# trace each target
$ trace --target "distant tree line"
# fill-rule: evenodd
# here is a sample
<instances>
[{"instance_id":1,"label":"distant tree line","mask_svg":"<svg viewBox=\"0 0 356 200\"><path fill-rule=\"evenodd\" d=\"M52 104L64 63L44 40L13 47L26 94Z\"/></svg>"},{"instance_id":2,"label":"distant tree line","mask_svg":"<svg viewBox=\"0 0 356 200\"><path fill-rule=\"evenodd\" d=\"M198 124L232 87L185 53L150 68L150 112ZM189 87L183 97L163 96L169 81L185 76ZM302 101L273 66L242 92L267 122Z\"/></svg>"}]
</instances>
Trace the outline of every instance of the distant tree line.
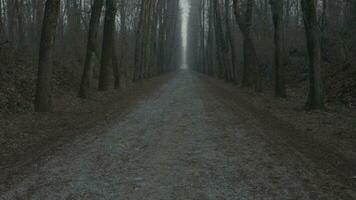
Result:
<instances>
[{"instance_id":1,"label":"distant tree line","mask_svg":"<svg viewBox=\"0 0 356 200\"><path fill-rule=\"evenodd\" d=\"M192 3L192 15L190 25L195 30L190 30L190 42L189 63L197 71L246 87L253 86L256 92L262 91L264 77L268 76L272 78L275 96L283 98L288 96L286 89L286 74L291 68L285 69L292 61L294 55L302 55L303 62L308 65L309 92L305 108L312 109L324 109L324 95L321 71L323 62L338 63L349 63L356 55L356 0L199 0ZM265 66L272 66L269 71Z\"/></svg>"},{"instance_id":2,"label":"distant tree line","mask_svg":"<svg viewBox=\"0 0 356 200\"><path fill-rule=\"evenodd\" d=\"M177 68L177 64L182 52L176 50L181 48L179 6L178 0L70 0L0 0L0 38L5 47L0 49L1 59L23 58L32 63L33 67L38 67L37 82L35 100L35 111L52 111L52 74L58 63L64 66L81 80L78 93L80 98L89 98L94 88L103 91L113 88L120 88L121 83L135 81L171 71Z\"/></svg>"}]
</instances>

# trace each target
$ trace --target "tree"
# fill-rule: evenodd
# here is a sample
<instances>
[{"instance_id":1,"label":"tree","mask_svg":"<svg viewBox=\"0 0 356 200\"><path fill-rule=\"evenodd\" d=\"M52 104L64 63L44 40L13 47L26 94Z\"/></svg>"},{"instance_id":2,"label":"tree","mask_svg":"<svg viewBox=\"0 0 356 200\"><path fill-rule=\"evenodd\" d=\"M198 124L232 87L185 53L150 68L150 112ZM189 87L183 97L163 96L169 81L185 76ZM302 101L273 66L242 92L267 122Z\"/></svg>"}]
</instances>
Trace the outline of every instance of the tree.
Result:
<instances>
[{"instance_id":1,"label":"tree","mask_svg":"<svg viewBox=\"0 0 356 200\"><path fill-rule=\"evenodd\" d=\"M283 0L270 0L273 21L274 27L274 42L275 46L274 61L274 86L275 96L285 98L287 94L286 93L285 83L284 78L283 54L283 20L282 21L283 15L283 11L284 7Z\"/></svg>"},{"instance_id":2,"label":"tree","mask_svg":"<svg viewBox=\"0 0 356 200\"><path fill-rule=\"evenodd\" d=\"M60 7L60 0L48 0L46 1L44 18L42 28L40 47L39 56L37 84L35 100L35 110L38 112L47 112L52 110L51 85L52 70L53 66L52 60L57 23Z\"/></svg>"},{"instance_id":3,"label":"tree","mask_svg":"<svg viewBox=\"0 0 356 200\"><path fill-rule=\"evenodd\" d=\"M251 34L251 29L253 16L254 4L254 0L247 0L246 9L244 16L244 18L239 10L240 4L240 0L233 0L234 6L234 10L235 16L241 32L243 36L243 47L244 61L242 79L242 87L246 87L250 85L250 81L251 71L254 70L254 84L256 93L262 91L261 73L257 61L257 55L255 45L252 39Z\"/></svg>"},{"instance_id":4,"label":"tree","mask_svg":"<svg viewBox=\"0 0 356 200\"><path fill-rule=\"evenodd\" d=\"M220 77L225 79L226 83L232 80L232 71L230 70L230 66L228 62L228 59L229 47L227 43L227 39L223 29L222 18L220 10L220 5L218 1L214 1L214 5L215 21L214 19L215 25L216 39L217 47L220 49L217 51L217 55L220 66L221 64L220 69L223 71L220 71Z\"/></svg>"},{"instance_id":5,"label":"tree","mask_svg":"<svg viewBox=\"0 0 356 200\"><path fill-rule=\"evenodd\" d=\"M145 0L141 0L140 11L140 13L138 19L138 24L137 31L135 36L136 36L135 40L136 40L135 48L134 67L133 82L134 82L140 79L142 60L142 47L141 45L143 28L144 18L144 11L146 6L144 5L146 4Z\"/></svg>"},{"instance_id":6,"label":"tree","mask_svg":"<svg viewBox=\"0 0 356 200\"><path fill-rule=\"evenodd\" d=\"M5 32L4 29L3 14L3 5L1 0L0 1L0 37L4 38L5 34L3 33Z\"/></svg>"},{"instance_id":7,"label":"tree","mask_svg":"<svg viewBox=\"0 0 356 200\"><path fill-rule=\"evenodd\" d=\"M114 34L113 37L113 42L115 45L112 46L112 64L114 75L114 80L115 78L114 84L114 88L116 89L120 88L121 81L121 77L119 62L117 56L116 45L116 38Z\"/></svg>"},{"instance_id":8,"label":"tree","mask_svg":"<svg viewBox=\"0 0 356 200\"><path fill-rule=\"evenodd\" d=\"M89 28L89 32L87 44L87 50L84 68L80 87L79 96L82 98L88 98L90 94L90 91L92 87L93 71L95 64L96 60L98 60L97 53L96 55L97 43L97 38L99 29L100 19L101 14L103 5L103 0L95 0L93 6L91 13L91 16Z\"/></svg>"},{"instance_id":9,"label":"tree","mask_svg":"<svg viewBox=\"0 0 356 200\"><path fill-rule=\"evenodd\" d=\"M309 58L309 92L307 101L306 106L307 109L324 109L325 105L324 104L324 97L322 85L321 72L321 60L320 37L320 33L317 19L316 4L316 0L301 0L301 3L303 14L304 23L307 41L307 45Z\"/></svg>"},{"instance_id":10,"label":"tree","mask_svg":"<svg viewBox=\"0 0 356 200\"><path fill-rule=\"evenodd\" d=\"M232 26L230 14L231 13L230 8L231 10L230 4L230 0L225 0L225 12L226 34L227 41L229 44L231 52L230 55L231 57L232 75L233 78L235 83L237 84L238 79L237 76L238 76L237 71L237 65L235 55L236 57L236 52L233 35L232 30Z\"/></svg>"},{"instance_id":11,"label":"tree","mask_svg":"<svg viewBox=\"0 0 356 200\"><path fill-rule=\"evenodd\" d=\"M129 48L127 39L127 9L126 11L127 0L121 0L119 8L120 10L120 39L119 37L120 44L119 55L120 53L119 62L119 68L123 75L125 85L125 87L128 80L127 74L128 75L127 56L127 49Z\"/></svg>"},{"instance_id":12,"label":"tree","mask_svg":"<svg viewBox=\"0 0 356 200\"><path fill-rule=\"evenodd\" d=\"M108 90L110 88L110 84L111 74L112 69L110 68L113 64L113 50L114 40L115 28L116 8L117 10L115 0L107 0L106 3L105 19L104 26L103 44L102 49L101 64L99 82L99 90L102 91Z\"/></svg>"}]
</instances>

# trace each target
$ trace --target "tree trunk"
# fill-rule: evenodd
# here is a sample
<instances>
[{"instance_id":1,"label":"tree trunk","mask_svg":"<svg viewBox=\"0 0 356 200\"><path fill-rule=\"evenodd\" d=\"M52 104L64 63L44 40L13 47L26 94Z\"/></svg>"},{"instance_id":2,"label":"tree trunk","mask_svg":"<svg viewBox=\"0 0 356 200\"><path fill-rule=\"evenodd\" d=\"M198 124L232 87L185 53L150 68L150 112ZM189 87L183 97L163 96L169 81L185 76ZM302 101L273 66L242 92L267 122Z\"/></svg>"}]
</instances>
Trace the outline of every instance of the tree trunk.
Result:
<instances>
[{"instance_id":1,"label":"tree trunk","mask_svg":"<svg viewBox=\"0 0 356 200\"><path fill-rule=\"evenodd\" d=\"M17 24L17 35L18 40L16 46L16 51L18 52L22 52L26 46L25 34L24 27L23 12L25 12L21 9L24 9L23 5L23 1L17 0L15 0L15 5Z\"/></svg>"},{"instance_id":2,"label":"tree trunk","mask_svg":"<svg viewBox=\"0 0 356 200\"><path fill-rule=\"evenodd\" d=\"M283 55L283 51L282 53L283 47L283 19L282 21L283 15L283 1L285 0L270 0L271 7L274 27L274 40L275 46L274 61L274 86L275 96L278 97L286 98L286 93L284 77Z\"/></svg>"},{"instance_id":3,"label":"tree trunk","mask_svg":"<svg viewBox=\"0 0 356 200\"><path fill-rule=\"evenodd\" d=\"M57 24L60 7L60 0L47 0L45 8L45 15L42 27L42 32L41 37L39 57L37 87L35 101L35 110L38 112L47 112L52 110L51 89L52 67L53 63L52 62L53 51L56 31Z\"/></svg>"},{"instance_id":4,"label":"tree trunk","mask_svg":"<svg viewBox=\"0 0 356 200\"><path fill-rule=\"evenodd\" d=\"M10 44L12 48L11 51L16 47L15 34L16 36L15 27L15 7L16 1L12 0L7 2L7 34Z\"/></svg>"},{"instance_id":5,"label":"tree trunk","mask_svg":"<svg viewBox=\"0 0 356 200\"><path fill-rule=\"evenodd\" d=\"M5 37L4 30L5 30L3 18L3 5L1 0L0 1L0 36L1 38L5 38L4 35ZM1 42L3 42L2 40Z\"/></svg>"},{"instance_id":6,"label":"tree trunk","mask_svg":"<svg viewBox=\"0 0 356 200\"><path fill-rule=\"evenodd\" d=\"M82 98L88 98L90 95L90 91L92 87L93 71L95 64L95 60L98 60L96 53L97 45L97 40L99 28L100 20L101 13L103 5L103 0L95 0L94 3L92 10L89 28L89 32L87 44L87 50L84 68L80 87L79 96Z\"/></svg>"},{"instance_id":7,"label":"tree trunk","mask_svg":"<svg viewBox=\"0 0 356 200\"><path fill-rule=\"evenodd\" d=\"M134 67L133 82L135 82L139 80L140 78L140 72L142 60L141 47L142 33L143 30L144 16L145 0L142 0L141 2L139 18L138 21L139 21L138 24L136 35L135 52L134 63Z\"/></svg>"},{"instance_id":8,"label":"tree trunk","mask_svg":"<svg viewBox=\"0 0 356 200\"><path fill-rule=\"evenodd\" d=\"M127 21L126 4L126 0L121 0L120 13L120 46L121 44L119 55L120 53L120 63L119 65L120 71L122 74L124 85L125 88L128 83L128 67L126 62L127 60L127 50L129 46L128 44L127 37L127 30L126 26Z\"/></svg>"},{"instance_id":9,"label":"tree trunk","mask_svg":"<svg viewBox=\"0 0 356 200\"><path fill-rule=\"evenodd\" d=\"M229 48L224 34L221 17L220 8L220 4L216 1L214 2L215 22L216 40L217 46L219 49L218 53L219 63L221 67L222 71L221 72L220 77L225 79L226 83L227 82L231 81L231 77L230 66L228 63L228 58Z\"/></svg>"},{"instance_id":10,"label":"tree trunk","mask_svg":"<svg viewBox=\"0 0 356 200\"><path fill-rule=\"evenodd\" d=\"M101 91L105 91L109 89L110 87L110 81L112 73L112 67L111 69L113 54L112 56L113 50L113 46L115 30L115 25L116 7L115 0L107 0L106 3L106 7L105 18L104 27L103 44L102 48L101 65L99 81L99 90Z\"/></svg>"},{"instance_id":11,"label":"tree trunk","mask_svg":"<svg viewBox=\"0 0 356 200\"><path fill-rule=\"evenodd\" d=\"M226 34L227 42L229 43L231 60L231 75L234 82L236 84L238 79L237 76L237 72L236 57L236 53L233 35L231 28L232 30L230 15L230 8L231 10L230 4L230 0L225 0L225 5L226 21Z\"/></svg>"},{"instance_id":12,"label":"tree trunk","mask_svg":"<svg viewBox=\"0 0 356 200\"><path fill-rule=\"evenodd\" d=\"M306 35L309 58L309 92L307 101L306 106L307 109L324 109L325 105L324 104L324 98L322 86L321 71L321 59L320 40L320 36L318 24L317 20L316 7L316 0L301 0L301 4L303 13L304 23Z\"/></svg>"},{"instance_id":13,"label":"tree trunk","mask_svg":"<svg viewBox=\"0 0 356 200\"><path fill-rule=\"evenodd\" d=\"M243 46L244 62L242 74L242 87L246 87L251 85L251 73L253 69L255 92L260 92L262 89L261 72L257 62L257 55L254 43L250 35L252 22L254 2L254 0L248 0L246 7L245 15L244 20L239 11L239 0L234 0L234 11L236 19L240 29L243 36Z\"/></svg>"},{"instance_id":14,"label":"tree trunk","mask_svg":"<svg viewBox=\"0 0 356 200\"><path fill-rule=\"evenodd\" d=\"M112 64L114 75L114 87L115 89L119 89L120 87L120 80L121 82L120 75L121 77L119 62L117 56L116 43L117 45L116 38L115 34L114 33L113 39L113 43L114 45L112 47Z\"/></svg>"},{"instance_id":15,"label":"tree trunk","mask_svg":"<svg viewBox=\"0 0 356 200\"><path fill-rule=\"evenodd\" d=\"M208 74L211 76L216 76L215 70L216 56L213 56L217 54L218 53L215 53L216 48L214 40L215 41L216 41L215 37L214 18L214 17L213 1L209 1L208 6L209 4L208 13L208 18L209 22L208 24L209 28L208 33L208 46L207 50L208 66Z\"/></svg>"}]
</instances>

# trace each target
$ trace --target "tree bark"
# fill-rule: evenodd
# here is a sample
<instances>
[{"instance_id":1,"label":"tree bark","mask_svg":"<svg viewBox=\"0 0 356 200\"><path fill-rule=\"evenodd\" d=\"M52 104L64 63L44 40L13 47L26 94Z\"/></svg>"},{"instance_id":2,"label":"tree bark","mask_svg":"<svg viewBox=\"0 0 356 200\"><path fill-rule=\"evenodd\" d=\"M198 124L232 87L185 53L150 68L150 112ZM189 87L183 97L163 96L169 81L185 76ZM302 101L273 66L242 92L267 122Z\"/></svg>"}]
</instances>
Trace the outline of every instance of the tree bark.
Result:
<instances>
[{"instance_id":1,"label":"tree bark","mask_svg":"<svg viewBox=\"0 0 356 200\"><path fill-rule=\"evenodd\" d=\"M275 46L274 61L274 88L275 96L277 97L286 98L287 94L286 93L284 76L283 55L283 20L282 20L284 11L283 13L284 6L283 1L285 0L270 0L273 21L274 27L274 42Z\"/></svg>"},{"instance_id":2,"label":"tree bark","mask_svg":"<svg viewBox=\"0 0 356 200\"><path fill-rule=\"evenodd\" d=\"M140 12L138 22L138 27L137 27L135 48L134 67L133 82L135 82L139 80L140 78L141 65L142 61L141 44L142 43L141 41L143 40L142 35L143 28L144 18L145 0L143 0L141 1Z\"/></svg>"},{"instance_id":3,"label":"tree bark","mask_svg":"<svg viewBox=\"0 0 356 200\"><path fill-rule=\"evenodd\" d=\"M127 60L127 50L129 46L128 44L127 37L127 17L126 4L126 0L121 0L121 6L119 7L120 11L120 46L121 44L119 55L120 53L120 58L119 65L120 71L122 74L124 85L125 88L129 80L128 79L128 67L126 62Z\"/></svg>"},{"instance_id":4,"label":"tree bark","mask_svg":"<svg viewBox=\"0 0 356 200\"><path fill-rule=\"evenodd\" d=\"M226 16L225 20L226 24L226 34L227 42L229 45L230 49L231 67L231 75L233 80L236 85L238 80L237 76L237 72L236 57L236 53L233 35L232 33L232 29L230 15L231 11L230 13L231 6L230 8L230 0L225 0L225 10Z\"/></svg>"},{"instance_id":5,"label":"tree bark","mask_svg":"<svg viewBox=\"0 0 356 200\"><path fill-rule=\"evenodd\" d=\"M14 48L15 50L16 45L15 36L16 35L15 30L15 9L16 1L12 0L7 2L7 33L8 39L12 48L11 50L12 52Z\"/></svg>"},{"instance_id":6,"label":"tree bark","mask_svg":"<svg viewBox=\"0 0 356 200\"><path fill-rule=\"evenodd\" d=\"M225 79L226 83L231 81L231 73L230 66L228 63L228 58L229 48L224 34L221 17L220 9L220 5L217 0L214 3L215 21L216 41L218 49L219 47L218 56L220 61L220 65L222 70L220 76L220 77Z\"/></svg>"},{"instance_id":7,"label":"tree bark","mask_svg":"<svg viewBox=\"0 0 356 200\"><path fill-rule=\"evenodd\" d=\"M112 57L113 59L113 46L115 30L115 25L116 7L115 0L107 0L106 3L106 7L105 18L104 27L103 44L102 48L101 65L99 81L99 90L101 91L105 91L109 89L110 87L110 83L112 72L111 67L113 62Z\"/></svg>"},{"instance_id":8,"label":"tree bark","mask_svg":"<svg viewBox=\"0 0 356 200\"><path fill-rule=\"evenodd\" d=\"M3 5L1 0L0 1L0 36L1 38L5 38L4 35L5 37L4 30L5 30L3 18Z\"/></svg>"},{"instance_id":9,"label":"tree bark","mask_svg":"<svg viewBox=\"0 0 356 200\"><path fill-rule=\"evenodd\" d=\"M112 64L114 75L114 87L115 89L119 89L121 85L120 83L121 81L121 77L119 62L117 56L116 43L117 45L116 38L115 34L114 33L113 39L113 43L114 45L112 47Z\"/></svg>"},{"instance_id":10,"label":"tree bark","mask_svg":"<svg viewBox=\"0 0 356 200\"><path fill-rule=\"evenodd\" d=\"M254 83L255 91L258 92L262 91L261 71L257 63L257 55L254 43L250 34L251 30L254 4L254 0L247 0L246 10L244 16L244 20L239 10L239 0L233 0L235 17L240 29L243 36L243 51L244 63L242 73L242 87L247 87L251 85L251 73L254 69Z\"/></svg>"},{"instance_id":11,"label":"tree bark","mask_svg":"<svg viewBox=\"0 0 356 200\"><path fill-rule=\"evenodd\" d=\"M51 85L52 71L53 65L52 61L54 44L57 25L58 18L60 7L60 0L47 0L45 8L45 15L42 27L42 32L41 37L39 57L38 72L38 76L35 101L35 110L38 112L47 112L52 110Z\"/></svg>"},{"instance_id":12,"label":"tree bark","mask_svg":"<svg viewBox=\"0 0 356 200\"><path fill-rule=\"evenodd\" d=\"M23 7L23 1L17 0L15 0L15 5L17 24L17 36L18 40L16 46L16 51L18 52L23 51L23 50L26 46L25 34L24 27L23 12L25 12L21 9L25 9Z\"/></svg>"},{"instance_id":13,"label":"tree bark","mask_svg":"<svg viewBox=\"0 0 356 200\"><path fill-rule=\"evenodd\" d=\"M88 98L90 95L91 89L92 87L93 71L95 64L95 60L98 60L96 53L97 45L97 40L99 28L100 20L103 4L103 0L95 0L93 6L91 15L87 45L87 50L84 68L79 93L79 97L84 98Z\"/></svg>"},{"instance_id":14,"label":"tree bark","mask_svg":"<svg viewBox=\"0 0 356 200\"><path fill-rule=\"evenodd\" d=\"M320 36L317 18L316 7L316 0L301 0L301 4L303 13L304 23L307 41L308 52L309 56L309 92L307 101L306 106L307 109L324 109L325 105L324 104L324 97L322 85L321 72L321 57L320 40Z\"/></svg>"}]
</instances>

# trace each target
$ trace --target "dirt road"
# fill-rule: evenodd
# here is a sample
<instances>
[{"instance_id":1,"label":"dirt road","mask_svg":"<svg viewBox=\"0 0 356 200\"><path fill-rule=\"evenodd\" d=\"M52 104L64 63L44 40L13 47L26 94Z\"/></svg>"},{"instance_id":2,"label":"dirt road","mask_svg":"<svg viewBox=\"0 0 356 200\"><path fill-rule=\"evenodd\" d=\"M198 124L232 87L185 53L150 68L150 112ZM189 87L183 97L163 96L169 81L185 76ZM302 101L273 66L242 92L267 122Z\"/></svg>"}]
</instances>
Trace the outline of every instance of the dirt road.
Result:
<instances>
[{"instance_id":1,"label":"dirt road","mask_svg":"<svg viewBox=\"0 0 356 200\"><path fill-rule=\"evenodd\" d=\"M328 173L329 165L322 166L322 161L306 156L305 152L284 138L273 135L277 126L266 126L255 113L245 106L248 102L242 103L233 99L230 91L216 85L208 79L188 71L182 71L173 76L137 103L131 106L126 114L111 120L104 132L97 135L97 128L87 129L87 133L76 137L71 142L60 145L54 152L47 155L39 165L32 168L30 172L16 175L18 181L7 185L8 190L0 195L0 199L108 199L139 200L202 200L281 199L356 199L353 179L347 182L341 169Z\"/></svg>"}]
</instances>

